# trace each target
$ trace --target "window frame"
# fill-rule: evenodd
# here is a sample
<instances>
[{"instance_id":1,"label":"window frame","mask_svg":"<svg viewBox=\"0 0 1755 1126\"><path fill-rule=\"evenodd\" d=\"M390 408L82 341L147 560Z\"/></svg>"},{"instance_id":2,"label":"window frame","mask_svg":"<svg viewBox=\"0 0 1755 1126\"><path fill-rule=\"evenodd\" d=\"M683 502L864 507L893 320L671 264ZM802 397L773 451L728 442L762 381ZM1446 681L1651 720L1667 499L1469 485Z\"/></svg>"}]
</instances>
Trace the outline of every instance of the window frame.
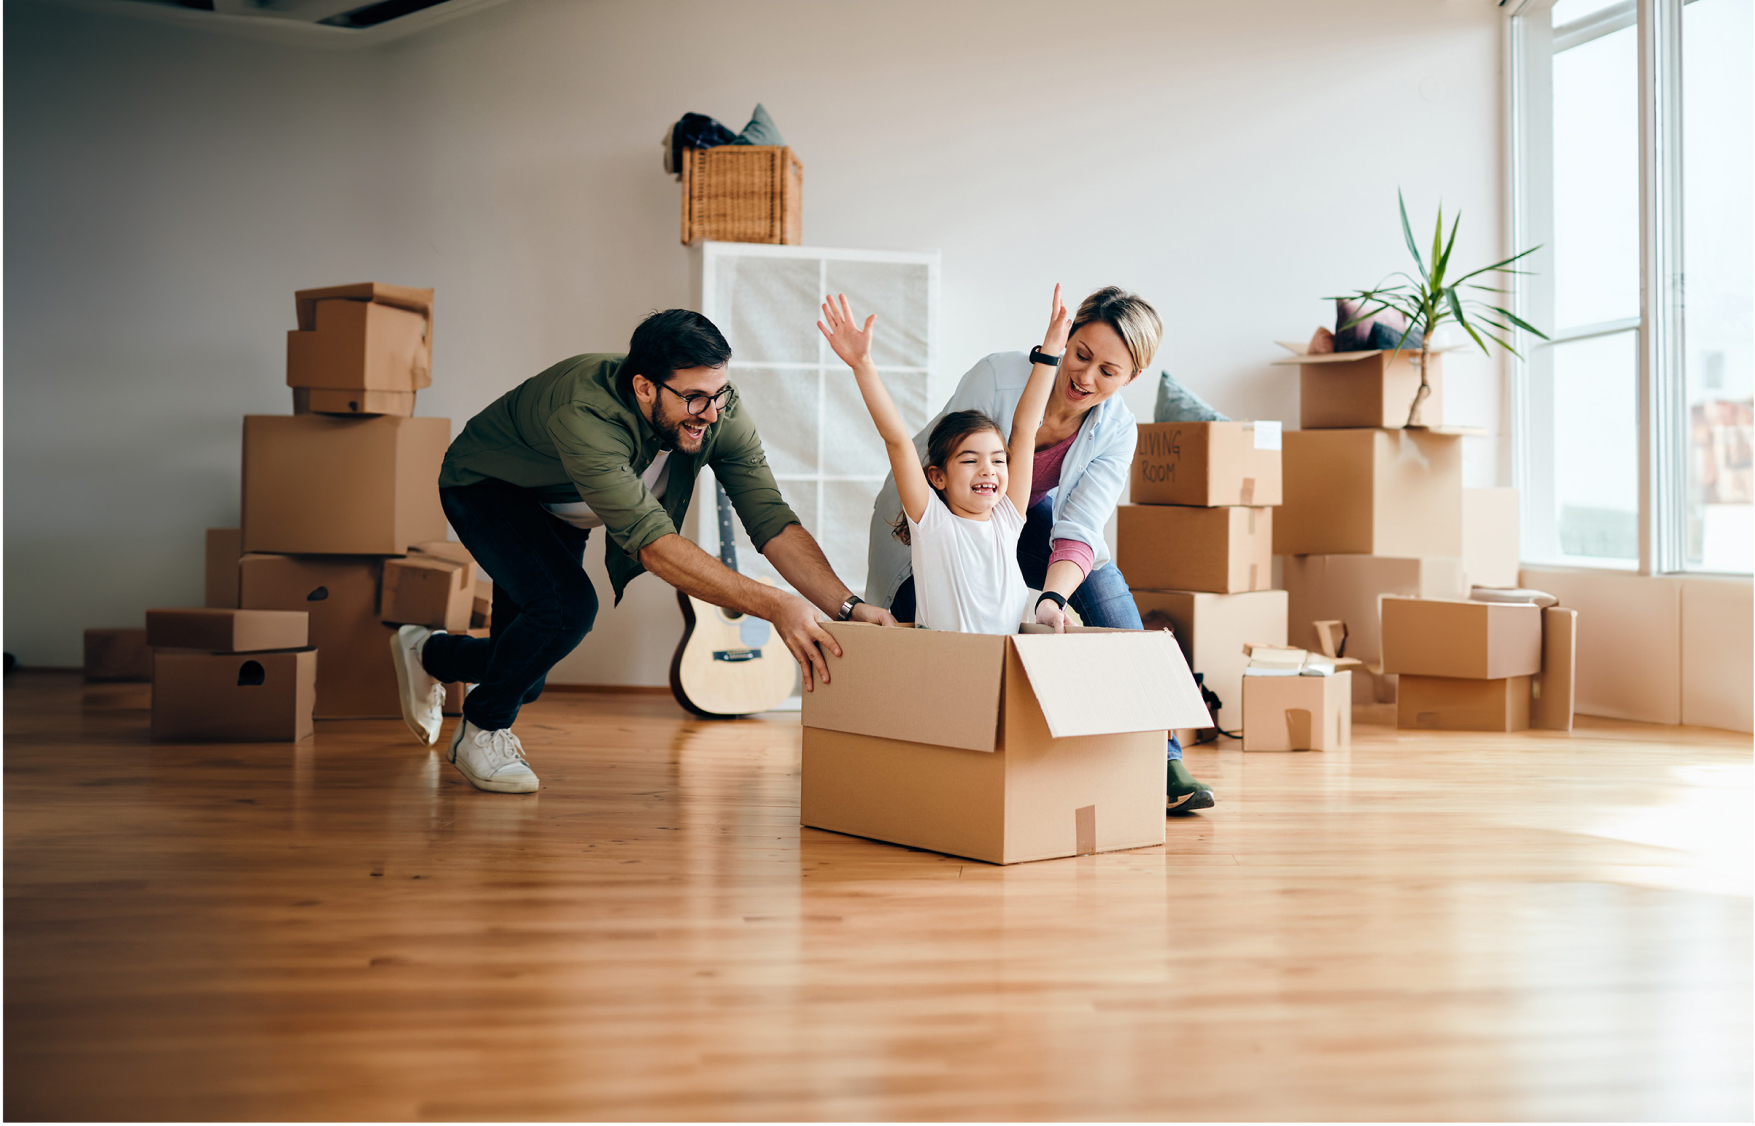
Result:
<instances>
[{"instance_id":1,"label":"window frame","mask_svg":"<svg viewBox=\"0 0 1755 1126\"><path fill-rule=\"evenodd\" d=\"M1682 8L1689 0L1631 0L1553 29L1545 18L1554 0L1500 0L1507 13L1505 24L1509 245L1518 248L1534 244L1537 231L1551 232L1552 184L1552 61L1555 53L1632 26L1637 26L1640 302L1637 317L1552 332L1551 345L1632 331L1636 334L1637 375L1638 547L1637 573L1644 575L1750 575L1689 569L1686 556L1688 443L1682 260ZM1541 468L1532 443L1551 436L1552 418L1542 416L1534 397L1531 356L1545 342L1519 330L1513 340L1522 356L1512 358L1513 481L1524 496L1550 495L1551 489L1531 489ZM1530 282L1513 278L1512 308L1524 319L1540 325ZM1562 562L1533 559L1531 563L1626 572L1626 565L1569 558ZM1523 506L1524 542L1551 539L1537 524L1533 506Z\"/></svg>"}]
</instances>

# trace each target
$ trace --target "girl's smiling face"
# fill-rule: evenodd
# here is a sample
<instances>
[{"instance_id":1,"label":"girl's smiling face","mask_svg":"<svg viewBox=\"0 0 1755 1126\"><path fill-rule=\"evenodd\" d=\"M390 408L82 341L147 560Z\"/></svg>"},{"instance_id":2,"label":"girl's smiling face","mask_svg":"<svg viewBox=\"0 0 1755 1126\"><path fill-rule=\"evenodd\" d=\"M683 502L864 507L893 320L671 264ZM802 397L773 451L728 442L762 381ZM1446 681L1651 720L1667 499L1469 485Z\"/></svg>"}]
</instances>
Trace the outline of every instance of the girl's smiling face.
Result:
<instances>
[{"instance_id":1,"label":"girl's smiling face","mask_svg":"<svg viewBox=\"0 0 1755 1126\"><path fill-rule=\"evenodd\" d=\"M1008 488L1007 448L999 433L991 429L983 429L967 435L959 442L943 466L930 466L925 470L929 484L941 493L954 514L966 518L986 520Z\"/></svg>"}]
</instances>

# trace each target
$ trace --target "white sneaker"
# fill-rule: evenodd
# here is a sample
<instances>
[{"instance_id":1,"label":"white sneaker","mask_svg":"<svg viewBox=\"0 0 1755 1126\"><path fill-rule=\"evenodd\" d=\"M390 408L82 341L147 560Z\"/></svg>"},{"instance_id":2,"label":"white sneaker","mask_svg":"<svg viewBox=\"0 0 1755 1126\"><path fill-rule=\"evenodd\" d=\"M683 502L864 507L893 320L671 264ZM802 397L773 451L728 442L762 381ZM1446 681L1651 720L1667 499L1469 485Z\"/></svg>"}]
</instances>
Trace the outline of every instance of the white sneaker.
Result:
<instances>
[{"instance_id":1,"label":"white sneaker","mask_svg":"<svg viewBox=\"0 0 1755 1126\"><path fill-rule=\"evenodd\" d=\"M474 787L486 791L512 793L528 793L538 790L538 779L525 759L519 739L510 729L485 731L463 718L458 723L446 757Z\"/></svg>"},{"instance_id":2,"label":"white sneaker","mask_svg":"<svg viewBox=\"0 0 1755 1126\"><path fill-rule=\"evenodd\" d=\"M407 726L424 745L432 745L438 741L443 720L444 685L425 671L421 661L421 652L430 636L446 632L415 625L404 625L389 639L398 681L401 709Z\"/></svg>"}]
</instances>

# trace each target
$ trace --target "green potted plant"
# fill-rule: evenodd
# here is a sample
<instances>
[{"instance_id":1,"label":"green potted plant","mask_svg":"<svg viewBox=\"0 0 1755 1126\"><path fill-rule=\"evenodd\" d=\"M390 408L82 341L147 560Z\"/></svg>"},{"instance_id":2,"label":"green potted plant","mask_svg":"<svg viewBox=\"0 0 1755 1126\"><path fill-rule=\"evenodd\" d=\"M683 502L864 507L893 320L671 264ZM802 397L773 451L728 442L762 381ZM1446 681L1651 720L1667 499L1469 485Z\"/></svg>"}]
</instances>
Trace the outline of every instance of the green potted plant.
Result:
<instances>
[{"instance_id":1,"label":"green potted plant","mask_svg":"<svg viewBox=\"0 0 1755 1126\"><path fill-rule=\"evenodd\" d=\"M1419 274L1417 278L1400 271L1389 276L1392 282L1335 299L1358 302L1359 313L1341 327L1347 329L1386 310L1394 310L1408 323L1396 345L1396 352L1416 333L1419 337L1421 383L1409 411L1406 428L1419 428L1421 406L1431 393L1427 372L1435 331L1446 318L1453 318L1485 354L1487 350L1485 337L1521 358L1514 346L1490 329L1508 336L1514 326L1546 340L1546 335L1509 311L1475 296L1463 296L1462 290L1504 295L1509 290L1470 281L1475 277L1496 272L1504 275L1528 274L1509 266L1540 248L1532 247L1491 265L1476 269L1449 281L1450 258L1461 216L1455 216L1448 240L1444 238L1442 208L1440 204L1430 252L1430 268L1422 258L1411 230L1402 194L1398 188L1398 202L1403 233Z\"/></svg>"}]
</instances>

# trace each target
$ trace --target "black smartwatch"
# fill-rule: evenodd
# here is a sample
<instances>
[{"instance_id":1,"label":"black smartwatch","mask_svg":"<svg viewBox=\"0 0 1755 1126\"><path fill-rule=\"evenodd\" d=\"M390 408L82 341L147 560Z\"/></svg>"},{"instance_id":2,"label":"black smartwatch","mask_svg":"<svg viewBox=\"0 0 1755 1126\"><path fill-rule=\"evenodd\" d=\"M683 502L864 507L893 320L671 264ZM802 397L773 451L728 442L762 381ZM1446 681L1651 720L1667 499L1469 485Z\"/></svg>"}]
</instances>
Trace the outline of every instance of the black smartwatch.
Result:
<instances>
[{"instance_id":1,"label":"black smartwatch","mask_svg":"<svg viewBox=\"0 0 1755 1126\"><path fill-rule=\"evenodd\" d=\"M1029 358L1032 364L1041 364L1057 368L1061 360L1061 356L1055 356L1044 353L1038 348L1033 347L1030 353Z\"/></svg>"},{"instance_id":2,"label":"black smartwatch","mask_svg":"<svg viewBox=\"0 0 1755 1126\"><path fill-rule=\"evenodd\" d=\"M865 601L858 596L851 593L841 606L837 621L849 621L855 607Z\"/></svg>"},{"instance_id":3,"label":"black smartwatch","mask_svg":"<svg viewBox=\"0 0 1755 1126\"><path fill-rule=\"evenodd\" d=\"M1045 591L1040 594L1036 604L1039 608L1040 603L1045 600L1054 602L1061 610L1065 610L1067 602L1066 598L1058 593L1053 591Z\"/></svg>"}]
</instances>

